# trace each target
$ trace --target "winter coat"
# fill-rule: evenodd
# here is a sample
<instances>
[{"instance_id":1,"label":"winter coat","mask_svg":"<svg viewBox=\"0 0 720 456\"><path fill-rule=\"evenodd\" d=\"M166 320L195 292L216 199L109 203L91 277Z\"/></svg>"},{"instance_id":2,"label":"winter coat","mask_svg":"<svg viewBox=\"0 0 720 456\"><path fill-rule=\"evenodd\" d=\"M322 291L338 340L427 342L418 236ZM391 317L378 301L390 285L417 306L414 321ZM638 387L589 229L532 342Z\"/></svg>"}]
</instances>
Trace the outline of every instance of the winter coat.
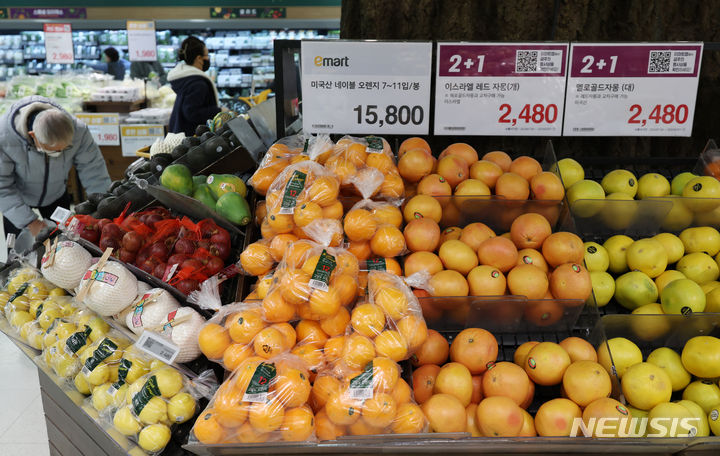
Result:
<instances>
[{"instance_id":1,"label":"winter coat","mask_svg":"<svg viewBox=\"0 0 720 456\"><path fill-rule=\"evenodd\" d=\"M177 96L174 104L169 123L169 132L176 133L184 132L188 136L192 136L197 126L204 123L222 110L218 105L218 97L215 86L206 73L195 67L182 61L168 73L167 79Z\"/></svg>"},{"instance_id":2,"label":"winter coat","mask_svg":"<svg viewBox=\"0 0 720 456\"><path fill-rule=\"evenodd\" d=\"M16 226L21 229L38 217L30 208L49 205L66 193L68 174L72 166L76 168L83 186L88 193L105 192L111 183L104 158L86 126L73 118L75 127L72 145L58 157L52 157L37 150L34 143L27 133L27 120L29 115L35 111L60 107L48 98L37 96L30 96L22 99L15 103L6 114L0 117L0 213Z\"/></svg>"}]
</instances>

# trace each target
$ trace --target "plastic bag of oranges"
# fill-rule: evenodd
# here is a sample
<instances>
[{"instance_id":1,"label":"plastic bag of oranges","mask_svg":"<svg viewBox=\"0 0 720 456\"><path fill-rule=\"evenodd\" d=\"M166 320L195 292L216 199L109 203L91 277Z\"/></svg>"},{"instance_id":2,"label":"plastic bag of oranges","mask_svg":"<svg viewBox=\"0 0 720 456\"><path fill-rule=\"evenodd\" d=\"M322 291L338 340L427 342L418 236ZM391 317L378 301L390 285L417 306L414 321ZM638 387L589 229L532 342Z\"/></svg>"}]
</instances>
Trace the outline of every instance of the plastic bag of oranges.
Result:
<instances>
[{"instance_id":1,"label":"plastic bag of oranges","mask_svg":"<svg viewBox=\"0 0 720 456\"><path fill-rule=\"evenodd\" d=\"M309 237L305 229L315 222L324 219L338 220L342 218L343 208L342 203L338 201L339 189L339 182L333 173L318 163L310 161L303 161L287 167L276 179L271 186L266 197L266 216L261 226L262 238L271 239L280 234L291 234L300 239Z\"/></svg>"},{"instance_id":2,"label":"plastic bag of oranges","mask_svg":"<svg viewBox=\"0 0 720 456\"><path fill-rule=\"evenodd\" d=\"M155 455L161 452L170 441L174 425L183 423L193 419L198 409L198 400L202 397L210 397L217 384L212 371L205 371L197 376L182 372L159 361L152 362L149 372L128 385L120 404L109 408L101 417L102 421L134 442L148 454Z\"/></svg>"},{"instance_id":3,"label":"plastic bag of oranges","mask_svg":"<svg viewBox=\"0 0 720 456\"><path fill-rule=\"evenodd\" d=\"M296 332L292 325L286 322L280 322L274 323L267 320L264 315L262 306L257 302L252 303L239 303L223 306L203 327L199 332L198 339L201 351L208 359L221 364L227 371L233 371L244 361L252 357L259 357L263 359L268 359L291 350L296 344Z\"/></svg>"},{"instance_id":4,"label":"plastic bag of oranges","mask_svg":"<svg viewBox=\"0 0 720 456\"><path fill-rule=\"evenodd\" d=\"M368 273L368 302L357 304L351 313L351 326L347 331L341 359L348 368L357 369L364 366L372 359L377 356L387 357L396 362L408 359L423 344L427 337L427 326L422 314L422 310L416 297L402 278L391 273L373 270Z\"/></svg>"},{"instance_id":5,"label":"plastic bag of oranges","mask_svg":"<svg viewBox=\"0 0 720 456\"><path fill-rule=\"evenodd\" d=\"M288 166L299 161L306 160L310 158L303 152L307 150L307 145L310 138L303 134L299 134L282 138L268 148L258 168L248 182L258 194L265 195L277 176Z\"/></svg>"},{"instance_id":6,"label":"plastic bag of oranges","mask_svg":"<svg viewBox=\"0 0 720 456\"><path fill-rule=\"evenodd\" d=\"M276 270L268 292L262 302L265 318L271 322L285 322L296 319L320 321L336 316L341 309L353 305L357 295L357 281L359 266L356 257L343 248L326 247L308 240L301 240L292 244L288 249L283 260Z\"/></svg>"},{"instance_id":7,"label":"plastic bag of oranges","mask_svg":"<svg viewBox=\"0 0 720 456\"><path fill-rule=\"evenodd\" d=\"M307 367L303 360L291 354L284 354L268 359L253 357L243 362L219 388L209 405L200 415L196 421L190 437L204 444L237 443L245 444L278 441L300 442L315 441L315 417L311 408L307 403L310 397L311 385Z\"/></svg>"},{"instance_id":8,"label":"plastic bag of oranges","mask_svg":"<svg viewBox=\"0 0 720 456\"><path fill-rule=\"evenodd\" d=\"M349 368L340 362L328 370L319 373L312 387L310 402L316 413L316 432L319 440L333 440L342 435L412 434L427 432L428 422L421 409L414 401L411 388L407 382L400 377L402 370L398 364L387 357L378 356L372 358L360 368Z\"/></svg>"},{"instance_id":9,"label":"plastic bag of oranges","mask_svg":"<svg viewBox=\"0 0 720 456\"><path fill-rule=\"evenodd\" d=\"M324 162L325 166L337 175L345 191L349 194L355 193L360 195L364 198L370 198L374 196L395 197L402 197L404 190L402 180L398 174L394 159L388 143L382 138L371 136L364 138L345 136L338 141L331 156ZM385 186L386 177L393 181L389 186ZM397 179L392 178L397 174Z\"/></svg>"},{"instance_id":10,"label":"plastic bag of oranges","mask_svg":"<svg viewBox=\"0 0 720 456\"><path fill-rule=\"evenodd\" d=\"M403 232L399 229L402 225L402 215L397 205L389 202L376 202L368 199L364 199L355 204L345 215L343 223L343 228L346 237L350 242L349 248L359 260L365 260L373 256L388 258L397 257L407 252L406 242Z\"/></svg>"}]
</instances>

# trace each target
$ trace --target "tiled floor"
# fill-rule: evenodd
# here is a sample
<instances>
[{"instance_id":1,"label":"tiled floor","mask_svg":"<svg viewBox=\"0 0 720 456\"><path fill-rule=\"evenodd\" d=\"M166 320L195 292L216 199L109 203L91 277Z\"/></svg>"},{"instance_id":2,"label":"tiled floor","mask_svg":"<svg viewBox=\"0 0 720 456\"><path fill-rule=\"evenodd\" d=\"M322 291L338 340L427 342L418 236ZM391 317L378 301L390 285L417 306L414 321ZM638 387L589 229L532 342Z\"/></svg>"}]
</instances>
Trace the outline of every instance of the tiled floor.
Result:
<instances>
[{"instance_id":1,"label":"tiled floor","mask_svg":"<svg viewBox=\"0 0 720 456\"><path fill-rule=\"evenodd\" d=\"M4 334L0 334L0 456L49 456L49 449L47 432L40 393L37 370L34 364Z\"/></svg>"}]
</instances>

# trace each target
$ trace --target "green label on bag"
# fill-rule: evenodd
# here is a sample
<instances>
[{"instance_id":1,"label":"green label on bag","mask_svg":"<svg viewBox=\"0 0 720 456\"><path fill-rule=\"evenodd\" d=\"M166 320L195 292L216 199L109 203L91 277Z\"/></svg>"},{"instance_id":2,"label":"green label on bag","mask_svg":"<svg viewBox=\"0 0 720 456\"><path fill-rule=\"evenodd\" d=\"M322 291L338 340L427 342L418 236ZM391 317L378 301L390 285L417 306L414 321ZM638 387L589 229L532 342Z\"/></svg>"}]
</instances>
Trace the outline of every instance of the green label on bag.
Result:
<instances>
[{"instance_id":1,"label":"green label on bag","mask_svg":"<svg viewBox=\"0 0 720 456\"><path fill-rule=\"evenodd\" d=\"M369 259L366 261L367 267L368 270L385 271L387 270L385 258L378 258L374 259Z\"/></svg>"},{"instance_id":2,"label":"green label on bag","mask_svg":"<svg viewBox=\"0 0 720 456\"><path fill-rule=\"evenodd\" d=\"M303 154L307 154L307 153L309 146L309 139L306 139L304 143L304 147L302 153Z\"/></svg>"},{"instance_id":3,"label":"green label on bag","mask_svg":"<svg viewBox=\"0 0 720 456\"><path fill-rule=\"evenodd\" d=\"M116 390L120 388L124 384L126 383L126 379L129 371L132 365L132 361L128 360L129 359L122 358L119 363L118 368L118 382L113 383L112 387Z\"/></svg>"},{"instance_id":4,"label":"green label on bag","mask_svg":"<svg viewBox=\"0 0 720 456\"><path fill-rule=\"evenodd\" d=\"M91 372L103 361L109 357L117 350L118 346L114 342L107 338L104 338L93 352L92 356L86 360L84 366L84 370L87 369L87 373Z\"/></svg>"},{"instance_id":5,"label":"green label on bag","mask_svg":"<svg viewBox=\"0 0 720 456\"><path fill-rule=\"evenodd\" d=\"M36 308L35 314L35 318L36 320L41 313L42 313L42 308L43 310L44 303L42 303Z\"/></svg>"},{"instance_id":6,"label":"green label on bag","mask_svg":"<svg viewBox=\"0 0 720 456\"><path fill-rule=\"evenodd\" d=\"M18 297L24 294L24 293L27 289L29 285L27 282L24 282L13 295L11 295L7 302L11 303Z\"/></svg>"},{"instance_id":7,"label":"green label on bag","mask_svg":"<svg viewBox=\"0 0 720 456\"><path fill-rule=\"evenodd\" d=\"M260 363L254 373L245 392L242 400L248 402L266 402L270 385L276 374L276 368L274 364L270 363Z\"/></svg>"},{"instance_id":8,"label":"green label on bag","mask_svg":"<svg viewBox=\"0 0 720 456\"><path fill-rule=\"evenodd\" d=\"M297 198L304 188L307 176L304 172L294 171L287 184L284 191L279 214L292 214L296 205Z\"/></svg>"},{"instance_id":9,"label":"green label on bag","mask_svg":"<svg viewBox=\"0 0 720 456\"><path fill-rule=\"evenodd\" d=\"M365 367L362 373L351 379L350 382L348 391L351 399L366 400L373 397L373 363L371 360Z\"/></svg>"},{"instance_id":10,"label":"green label on bag","mask_svg":"<svg viewBox=\"0 0 720 456\"><path fill-rule=\"evenodd\" d=\"M328 288L331 275L336 266L336 261L334 257L325 250L323 250L318 261L309 283L309 286L314 289L318 289L322 291L328 291Z\"/></svg>"},{"instance_id":11,"label":"green label on bag","mask_svg":"<svg viewBox=\"0 0 720 456\"><path fill-rule=\"evenodd\" d=\"M383 143L381 138L373 136L370 136L365 138L368 145L367 150L368 153L377 153L382 152L384 148Z\"/></svg>"},{"instance_id":12,"label":"green label on bag","mask_svg":"<svg viewBox=\"0 0 720 456\"><path fill-rule=\"evenodd\" d=\"M76 332L67 338L65 351L72 355L76 354L80 349L86 345L88 337L92 331L92 330L89 326L85 325L85 330Z\"/></svg>"},{"instance_id":13,"label":"green label on bag","mask_svg":"<svg viewBox=\"0 0 720 456\"><path fill-rule=\"evenodd\" d=\"M156 376L152 375L146 382L138 393L133 396L132 401L133 410L136 415L140 414L145 406L152 398L161 394L157 383Z\"/></svg>"}]
</instances>

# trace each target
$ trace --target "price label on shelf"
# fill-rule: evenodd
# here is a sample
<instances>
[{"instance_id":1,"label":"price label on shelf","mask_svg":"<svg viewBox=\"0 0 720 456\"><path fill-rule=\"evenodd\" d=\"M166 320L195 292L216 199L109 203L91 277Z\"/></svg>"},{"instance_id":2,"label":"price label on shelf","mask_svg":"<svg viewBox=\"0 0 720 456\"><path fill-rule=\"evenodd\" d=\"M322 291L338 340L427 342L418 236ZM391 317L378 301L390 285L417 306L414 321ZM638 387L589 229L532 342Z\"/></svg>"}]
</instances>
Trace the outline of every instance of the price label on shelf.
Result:
<instances>
[{"instance_id":1,"label":"price label on shelf","mask_svg":"<svg viewBox=\"0 0 720 456\"><path fill-rule=\"evenodd\" d=\"M567 85L566 110L563 135L570 136L691 136L703 46L702 42L692 43L622 43L572 44L570 55L570 72Z\"/></svg>"},{"instance_id":2,"label":"price label on shelf","mask_svg":"<svg viewBox=\"0 0 720 456\"><path fill-rule=\"evenodd\" d=\"M303 120L303 129L313 133L385 134L427 134L429 129L429 105L431 78L431 60L432 44L428 42L404 43L396 42L324 41L303 41L301 45L302 64Z\"/></svg>"},{"instance_id":3,"label":"price label on shelf","mask_svg":"<svg viewBox=\"0 0 720 456\"><path fill-rule=\"evenodd\" d=\"M560 136L562 132L563 106L568 54L568 44L538 43L439 43L437 52L434 131L435 135L506 135L525 136L529 135Z\"/></svg>"},{"instance_id":4,"label":"price label on shelf","mask_svg":"<svg viewBox=\"0 0 720 456\"><path fill-rule=\"evenodd\" d=\"M130 61L157 61L157 51L155 27L154 21L127 21L128 52Z\"/></svg>"},{"instance_id":5,"label":"price label on shelf","mask_svg":"<svg viewBox=\"0 0 720 456\"><path fill-rule=\"evenodd\" d=\"M71 25L66 23L45 23L43 25L46 54L46 62L49 64L70 64L74 63L74 58Z\"/></svg>"},{"instance_id":6,"label":"price label on shelf","mask_svg":"<svg viewBox=\"0 0 720 456\"><path fill-rule=\"evenodd\" d=\"M119 113L77 113L76 118L86 124L96 144L100 146L116 146L120 145L119 119Z\"/></svg>"},{"instance_id":7,"label":"price label on shelf","mask_svg":"<svg viewBox=\"0 0 720 456\"><path fill-rule=\"evenodd\" d=\"M120 128L122 148L122 156L129 157L135 157L137 150L147 146L151 146L156 140L164 138L164 127L158 124L154 125L142 124L144 125L122 125Z\"/></svg>"}]
</instances>

